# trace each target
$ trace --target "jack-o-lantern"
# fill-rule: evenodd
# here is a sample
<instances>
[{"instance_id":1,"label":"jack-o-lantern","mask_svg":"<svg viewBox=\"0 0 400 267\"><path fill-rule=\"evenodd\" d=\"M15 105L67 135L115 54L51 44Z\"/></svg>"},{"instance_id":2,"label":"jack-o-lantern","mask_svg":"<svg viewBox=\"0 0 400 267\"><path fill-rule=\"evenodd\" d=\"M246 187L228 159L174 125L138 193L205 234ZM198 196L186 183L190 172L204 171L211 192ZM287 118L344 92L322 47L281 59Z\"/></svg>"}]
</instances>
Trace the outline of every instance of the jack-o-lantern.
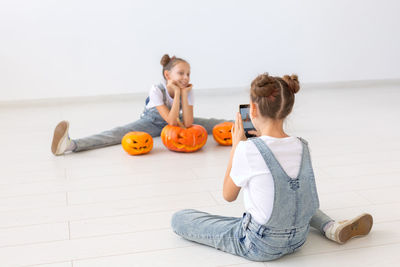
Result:
<instances>
[{"instance_id":1,"label":"jack-o-lantern","mask_svg":"<svg viewBox=\"0 0 400 267\"><path fill-rule=\"evenodd\" d=\"M228 146L232 145L232 133L231 131L234 124L233 122L224 122L214 126L213 131L213 136L216 142L220 144L221 145Z\"/></svg>"},{"instance_id":2,"label":"jack-o-lantern","mask_svg":"<svg viewBox=\"0 0 400 267\"><path fill-rule=\"evenodd\" d=\"M207 138L207 131L203 126L199 125L192 125L191 127L187 128L182 127L178 126L166 125L163 129L161 133L161 139L164 145L169 149L173 151L184 152L193 152L198 150L206 144Z\"/></svg>"},{"instance_id":3,"label":"jack-o-lantern","mask_svg":"<svg viewBox=\"0 0 400 267\"><path fill-rule=\"evenodd\" d=\"M149 133L143 132L128 132L122 139L121 143L123 148L128 154L133 155L137 155L144 154L150 152L153 147L153 140Z\"/></svg>"}]
</instances>

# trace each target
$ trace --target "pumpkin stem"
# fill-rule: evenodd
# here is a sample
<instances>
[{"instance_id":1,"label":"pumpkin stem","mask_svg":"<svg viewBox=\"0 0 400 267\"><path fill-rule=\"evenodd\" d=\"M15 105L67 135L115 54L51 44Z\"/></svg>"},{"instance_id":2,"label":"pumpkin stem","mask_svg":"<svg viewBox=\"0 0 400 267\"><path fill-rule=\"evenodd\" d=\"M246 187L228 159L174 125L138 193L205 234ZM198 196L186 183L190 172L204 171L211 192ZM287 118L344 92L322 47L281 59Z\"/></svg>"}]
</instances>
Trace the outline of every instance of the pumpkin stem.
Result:
<instances>
[{"instance_id":1,"label":"pumpkin stem","mask_svg":"<svg viewBox=\"0 0 400 267\"><path fill-rule=\"evenodd\" d=\"M181 122L179 117L177 117L177 122L179 126L180 127L186 129L187 129L182 122Z\"/></svg>"}]
</instances>

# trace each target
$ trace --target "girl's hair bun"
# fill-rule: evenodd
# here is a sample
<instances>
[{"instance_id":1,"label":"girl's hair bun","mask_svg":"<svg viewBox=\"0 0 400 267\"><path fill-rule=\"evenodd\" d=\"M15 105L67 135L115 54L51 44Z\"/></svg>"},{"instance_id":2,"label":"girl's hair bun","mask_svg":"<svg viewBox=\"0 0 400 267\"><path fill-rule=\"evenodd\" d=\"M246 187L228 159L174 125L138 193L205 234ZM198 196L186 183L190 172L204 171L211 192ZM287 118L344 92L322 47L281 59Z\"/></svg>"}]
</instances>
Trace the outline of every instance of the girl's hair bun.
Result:
<instances>
[{"instance_id":1,"label":"girl's hair bun","mask_svg":"<svg viewBox=\"0 0 400 267\"><path fill-rule=\"evenodd\" d=\"M170 57L168 54L164 54L161 59L160 62L160 63L163 67L162 72L163 77L166 79L165 75L165 71L169 71L176 65L182 62L189 64L187 61L181 58L178 58L175 56Z\"/></svg>"},{"instance_id":2,"label":"girl's hair bun","mask_svg":"<svg viewBox=\"0 0 400 267\"><path fill-rule=\"evenodd\" d=\"M283 76L283 80L287 83L288 87L293 94L296 94L300 89L298 78L298 76L294 74L290 75L292 76L287 75Z\"/></svg>"},{"instance_id":3,"label":"girl's hair bun","mask_svg":"<svg viewBox=\"0 0 400 267\"><path fill-rule=\"evenodd\" d=\"M161 59L160 63L164 68L171 60L171 59L168 54L164 54Z\"/></svg>"},{"instance_id":4,"label":"girl's hair bun","mask_svg":"<svg viewBox=\"0 0 400 267\"><path fill-rule=\"evenodd\" d=\"M268 74L269 73L265 73L263 74L258 76L253 82L251 86L252 90L257 97L267 97L269 101L274 101L276 96L277 96L278 92L276 79Z\"/></svg>"},{"instance_id":5,"label":"girl's hair bun","mask_svg":"<svg viewBox=\"0 0 400 267\"><path fill-rule=\"evenodd\" d=\"M257 87L263 88L275 83L275 79L272 77L267 73L264 74L259 76L260 77L256 80L255 81L254 85Z\"/></svg>"}]
</instances>

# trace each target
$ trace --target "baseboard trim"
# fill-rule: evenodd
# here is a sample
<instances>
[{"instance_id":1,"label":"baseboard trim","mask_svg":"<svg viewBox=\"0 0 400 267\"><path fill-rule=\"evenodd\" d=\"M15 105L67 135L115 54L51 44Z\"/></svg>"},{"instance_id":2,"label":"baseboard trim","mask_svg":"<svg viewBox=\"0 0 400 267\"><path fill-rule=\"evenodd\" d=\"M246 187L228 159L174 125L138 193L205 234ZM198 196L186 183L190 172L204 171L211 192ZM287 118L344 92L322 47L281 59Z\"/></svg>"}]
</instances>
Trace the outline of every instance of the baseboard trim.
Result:
<instances>
[{"instance_id":1,"label":"baseboard trim","mask_svg":"<svg viewBox=\"0 0 400 267\"><path fill-rule=\"evenodd\" d=\"M322 82L306 83L302 84L303 89L319 88L323 89L324 88L365 88L380 86L399 86L400 84L400 79L384 79L380 80L358 80L342 81L326 82Z\"/></svg>"},{"instance_id":2,"label":"baseboard trim","mask_svg":"<svg viewBox=\"0 0 400 267\"><path fill-rule=\"evenodd\" d=\"M109 102L126 101L136 101L139 99L144 100L147 96L147 92L136 92L136 93L87 96L61 97L54 98L32 99L13 100L5 101L0 101L0 107L38 106L48 106L81 103ZM358 80L346 81L324 82L300 83L303 90L313 89L336 88L340 89L343 88L366 88L380 86L400 86L400 79L385 79L381 80ZM212 93L218 95L228 93L239 93L244 90L249 90L248 86L239 86L237 87L211 88L196 89L196 94L201 95L211 94Z\"/></svg>"}]
</instances>

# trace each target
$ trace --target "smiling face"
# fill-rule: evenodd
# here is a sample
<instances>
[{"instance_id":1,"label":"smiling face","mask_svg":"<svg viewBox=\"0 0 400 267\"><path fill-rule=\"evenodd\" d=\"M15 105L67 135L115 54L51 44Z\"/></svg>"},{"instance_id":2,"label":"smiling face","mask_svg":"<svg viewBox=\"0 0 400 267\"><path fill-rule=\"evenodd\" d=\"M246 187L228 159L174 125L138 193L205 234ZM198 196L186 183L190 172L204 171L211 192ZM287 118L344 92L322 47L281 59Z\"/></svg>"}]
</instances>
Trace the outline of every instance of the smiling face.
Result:
<instances>
[{"instance_id":1,"label":"smiling face","mask_svg":"<svg viewBox=\"0 0 400 267\"><path fill-rule=\"evenodd\" d=\"M234 125L234 123L232 122L224 122L214 126L213 131L213 136L216 142L217 141L219 144L223 145L228 146L232 145L232 135L231 130Z\"/></svg>"},{"instance_id":2,"label":"smiling face","mask_svg":"<svg viewBox=\"0 0 400 267\"><path fill-rule=\"evenodd\" d=\"M190 127L185 129L178 126L167 125L163 129L161 133L161 139L164 145L170 150L180 152L193 152L198 150L206 144L207 138L207 132L203 126L199 125L193 125Z\"/></svg>"},{"instance_id":3,"label":"smiling face","mask_svg":"<svg viewBox=\"0 0 400 267\"><path fill-rule=\"evenodd\" d=\"M190 79L190 65L187 63L182 61L178 63L170 70L165 70L164 75L167 80L171 80L177 82L181 88L187 87L189 85Z\"/></svg>"},{"instance_id":4,"label":"smiling face","mask_svg":"<svg viewBox=\"0 0 400 267\"><path fill-rule=\"evenodd\" d=\"M121 142L123 148L128 154L133 155L138 155L147 153L152 149L153 145L153 140L151 136L147 133L145 132L128 132L123 138Z\"/></svg>"}]
</instances>

